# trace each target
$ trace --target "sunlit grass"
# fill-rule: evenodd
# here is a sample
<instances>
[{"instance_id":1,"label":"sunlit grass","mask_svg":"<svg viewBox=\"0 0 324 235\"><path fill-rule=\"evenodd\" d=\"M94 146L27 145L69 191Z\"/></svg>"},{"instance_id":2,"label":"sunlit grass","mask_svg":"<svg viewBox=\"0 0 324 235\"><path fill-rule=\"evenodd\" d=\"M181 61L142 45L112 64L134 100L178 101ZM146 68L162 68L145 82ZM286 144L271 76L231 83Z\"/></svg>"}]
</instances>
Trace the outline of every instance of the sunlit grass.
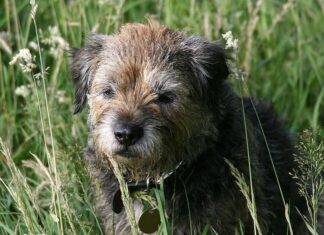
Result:
<instances>
[{"instance_id":1,"label":"sunlit grass","mask_svg":"<svg viewBox=\"0 0 324 235\"><path fill-rule=\"evenodd\" d=\"M67 49L84 45L86 36L94 32L106 34L115 32L121 24L128 22L146 22L147 17L157 20L171 27L188 33L201 35L211 40L221 40L221 34L231 30L240 40L240 52L236 61L246 73L245 84L251 94L268 101L273 101L278 112L284 115L287 119L289 127L298 132L306 128L316 131L323 139L324 81L324 54L320 51L324 33L324 4L320 1L255 1L225 1L169 0L147 1L138 0L114 1L109 0L93 1L36 1L39 7L32 18L29 0L0 0L0 135L1 139L0 168L0 234L102 234L99 223L94 211L89 185L89 179L82 158L87 136L86 115L72 116L73 91L69 67L70 63ZM29 48L35 67L26 73L17 65L8 65L15 55L23 48ZM169 233L173 221L168 221L164 213L163 191L156 191L156 199L161 212L163 234ZM313 195L317 195L319 191L314 191L310 198L309 219L304 219L311 229L316 227L316 204ZM239 89L240 84L234 78L231 83Z\"/></svg>"}]
</instances>

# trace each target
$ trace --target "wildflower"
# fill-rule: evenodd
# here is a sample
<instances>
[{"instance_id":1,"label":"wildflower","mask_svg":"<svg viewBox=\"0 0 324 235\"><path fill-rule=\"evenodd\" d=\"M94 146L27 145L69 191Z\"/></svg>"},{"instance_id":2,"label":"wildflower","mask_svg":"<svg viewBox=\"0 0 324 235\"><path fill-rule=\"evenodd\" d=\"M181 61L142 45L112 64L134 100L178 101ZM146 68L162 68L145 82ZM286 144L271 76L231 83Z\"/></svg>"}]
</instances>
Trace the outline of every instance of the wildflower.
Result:
<instances>
[{"instance_id":1,"label":"wildflower","mask_svg":"<svg viewBox=\"0 0 324 235\"><path fill-rule=\"evenodd\" d=\"M34 42L34 41L30 41L32 42L29 42L28 46L35 51L39 51L37 50L39 49L37 43Z\"/></svg>"},{"instance_id":2,"label":"wildflower","mask_svg":"<svg viewBox=\"0 0 324 235\"><path fill-rule=\"evenodd\" d=\"M111 0L99 0L98 3L99 5L103 5L108 4L108 5L112 5L115 3Z\"/></svg>"},{"instance_id":3,"label":"wildflower","mask_svg":"<svg viewBox=\"0 0 324 235\"><path fill-rule=\"evenodd\" d=\"M33 78L36 80L40 80L40 79L42 75L42 73L40 72L35 74L34 73Z\"/></svg>"},{"instance_id":4,"label":"wildflower","mask_svg":"<svg viewBox=\"0 0 324 235\"><path fill-rule=\"evenodd\" d=\"M57 26L51 27L50 25L49 30L49 37L42 39L42 43L46 45L50 46L50 54L57 58L61 56L62 56L63 52L69 49L69 45L61 35L60 36L59 30Z\"/></svg>"},{"instance_id":5,"label":"wildflower","mask_svg":"<svg viewBox=\"0 0 324 235\"><path fill-rule=\"evenodd\" d=\"M224 34L222 34L222 37L226 40L226 44L225 49L229 49L231 48L235 50L237 50L239 48L238 39L234 39L234 38L231 31L229 31Z\"/></svg>"},{"instance_id":6,"label":"wildflower","mask_svg":"<svg viewBox=\"0 0 324 235\"><path fill-rule=\"evenodd\" d=\"M57 99L59 104L65 104L69 103L69 99L66 97L65 92L64 90L58 90L56 96L57 94Z\"/></svg>"},{"instance_id":7,"label":"wildflower","mask_svg":"<svg viewBox=\"0 0 324 235\"><path fill-rule=\"evenodd\" d=\"M17 87L15 90L15 95L20 96L24 98L26 98L30 95L31 91L31 85L24 85Z\"/></svg>"},{"instance_id":8,"label":"wildflower","mask_svg":"<svg viewBox=\"0 0 324 235\"><path fill-rule=\"evenodd\" d=\"M45 71L44 71L42 75L42 73L42 72L37 73L33 75L33 77L36 81L41 79L41 78L43 74L44 76L48 75L48 70L49 72L50 67L46 67Z\"/></svg>"},{"instance_id":9,"label":"wildflower","mask_svg":"<svg viewBox=\"0 0 324 235\"><path fill-rule=\"evenodd\" d=\"M50 213L50 215L55 223L58 223L59 221L59 220L56 214Z\"/></svg>"},{"instance_id":10,"label":"wildflower","mask_svg":"<svg viewBox=\"0 0 324 235\"><path fill-rule=\"evenodd\" d=\"M23 72L27 73L31 73L36 67L36 63L35 65L34 62L35 58L33 58L29 50L30 49L25 48L24 49L20 49L19 53L15 55L11 61L8 63L11 65L17 64L19 61L19 64Z\"/></svg>"},{"instance_id":11,"label":"wildflower","mask_svg":"<svg viewBox=\"0 0 324 235\"><path fill-rule=\"evenodd\" d=\"M226 42L225 50L226 49L234 49L228 54L230 57L231 58L227 60L227 65L231 73L235 79L244 81L245 74L244 73L239 67L237 64L238 62L239 43L238 39L234 39L233 35L231 31L229 31L224 34L222 34L222 36Z\"/></svg>"},{"instance_id":12,"label":"wildflower","mask_svg":"<svg viewBox=\"0 0 324 235\"><path fill-rule=\"evenodd\" d=\"M30 0L30 4L32 8L31 11L31 16L34 20L35 18L36 13L38 6L38 4L36 4L35 0Z\"/></svg>"}]
</instances>

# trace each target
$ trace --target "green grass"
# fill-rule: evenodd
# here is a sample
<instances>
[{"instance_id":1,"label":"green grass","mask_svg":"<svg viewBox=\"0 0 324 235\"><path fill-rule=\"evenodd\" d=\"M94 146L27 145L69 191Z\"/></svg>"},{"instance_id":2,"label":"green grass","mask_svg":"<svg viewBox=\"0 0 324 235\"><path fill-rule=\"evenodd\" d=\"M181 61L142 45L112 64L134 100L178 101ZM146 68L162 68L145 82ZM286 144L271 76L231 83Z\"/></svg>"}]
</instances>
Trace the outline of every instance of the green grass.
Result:
<instances>
[{"instance_id":1,"label":"green grass","mask_svg":"<svg viewBox=\"0 0 324 235\"><path fill-rule=\"evenodd\" d=\"M119 26L128 22L146 22L147 16L173 28L191 34L201 35L211 40L221 40L221 34L231 30L240 43L238 63L248 74L245 84L253 96L266 101L272 101L277 111L287 119L287 126L298 133L305 129L310 129L319 133L319 138L323 138L324 114L324 64L323 41L324 4L322 0L306 1L257 1L261 6L250 0L243 1L155 0L111 0L101 5L96 1L85 0L75 1L69 0L37 1L38 7L35 19L40 39L41 54L29 47L31 42L37 43L36 30L30 13L31 7L28 0L0 0L0 136L2 140L0 158L0 234L102 234L94 213L87 172L84 166L82 152L86 144L87 133L86 114L73 116L73 88L69 69L70 61L68 53L60 53L57 46L48 44L44 39L49 37L50 26L58 28L61 37L72 47L81 47L91 32L107 34L116 32ZM19 66L10 66L9 62L21 48L30 48L37 67L34 72L37 73L48 68L41 78L35 80L29 73L23 73ZM30 85L30 94L25 98L15 94L16 87ZM230 82L238 89L239 83L234 79ZM52 55L53 51L58 53L56 57ZM169 231L166 225L163 231ZM64 90L64 97L59 98Z\"/></svg>"}]
</instances>

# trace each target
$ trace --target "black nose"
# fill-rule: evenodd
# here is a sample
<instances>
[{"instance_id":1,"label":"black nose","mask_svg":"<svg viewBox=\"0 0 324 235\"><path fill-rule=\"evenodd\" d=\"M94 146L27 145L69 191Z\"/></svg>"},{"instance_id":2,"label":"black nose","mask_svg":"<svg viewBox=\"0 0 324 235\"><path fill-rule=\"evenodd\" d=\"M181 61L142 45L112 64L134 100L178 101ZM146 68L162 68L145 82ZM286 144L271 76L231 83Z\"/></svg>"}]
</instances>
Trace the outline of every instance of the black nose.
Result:
<instances>
[{"instance_id":1,"label":"black nose","mask_svg":"<svg viewBox=\"0 0 324 235\"><path fill-rule=\"evenodd\" d=\"M143 128L139 126L134 124L122 123L117 123L114 129L114 133L115 137L119 143L123 145L128 146L135 144L137 140L139 140L143 135Z\"/></svg>"}]
</instances>

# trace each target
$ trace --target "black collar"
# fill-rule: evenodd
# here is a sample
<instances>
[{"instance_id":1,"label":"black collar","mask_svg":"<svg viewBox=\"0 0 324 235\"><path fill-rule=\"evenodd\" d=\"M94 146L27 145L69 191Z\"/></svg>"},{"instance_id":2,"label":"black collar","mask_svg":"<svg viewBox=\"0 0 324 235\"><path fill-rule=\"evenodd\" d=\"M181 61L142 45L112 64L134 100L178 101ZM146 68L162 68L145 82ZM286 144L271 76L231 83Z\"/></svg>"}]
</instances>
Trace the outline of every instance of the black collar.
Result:
<instances>
[{"instance_id":1,"label":"black collar","mask_svg":"<svg viewBox=\"0 0 324 235\"><path fill-rule=\"evenodd\" d=\"M146 192L153 188L159 188L160 184L160 182L156 182L152 180L147 180L149 181L135 181L127 182L127 184L128 190L130 194L132 193L141 191ZM120 188L118 188L115 192L113 197L112 204L112 209L115 213L119 214L122 210L124 206L122 200Z\"/></svg>"},{"instance_id":2,"label":"black collar","mask_svg":"<svg viewBox=\"0 0 324 235\"><path fill-rule=\"evenodd\" d=\"M175 170L168 173L162 175L160 179L156 181L152 179L145 180L141 181L132 181L126 182L127 187L130 194L136 192L143 191L141 192L146 192L154 188L159 188L160 186L161 181L163 180L163 181L175 174L177 170L182 164L182 162L180 162L175 169ZM118 188L114 193L114 195L111 203L113 211L118 214L121 212L124 206L122 200L120 188L118 186Z\"/></svg>"}]
</instances>

